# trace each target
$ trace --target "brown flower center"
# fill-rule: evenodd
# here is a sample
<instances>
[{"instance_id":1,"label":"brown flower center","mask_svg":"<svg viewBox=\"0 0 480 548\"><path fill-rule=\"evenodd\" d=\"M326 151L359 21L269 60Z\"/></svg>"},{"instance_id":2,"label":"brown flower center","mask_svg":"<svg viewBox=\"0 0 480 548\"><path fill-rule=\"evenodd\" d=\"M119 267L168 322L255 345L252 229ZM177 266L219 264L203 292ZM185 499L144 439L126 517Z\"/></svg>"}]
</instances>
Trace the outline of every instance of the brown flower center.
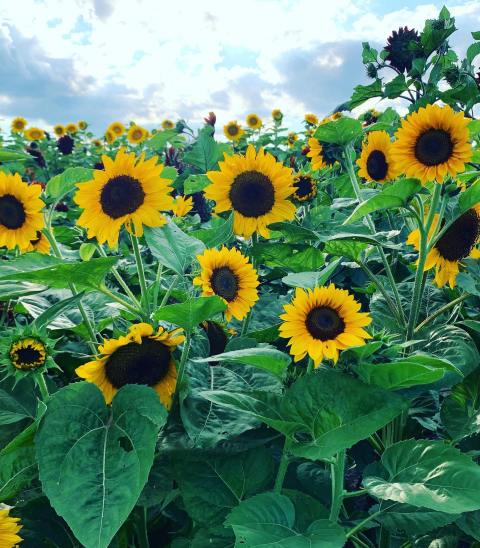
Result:
<instances>
[{"instance_id":1,"label":"brown flower center","mask_svg":"<svg viewBox=\"0 0 480 548\"><path fill-rule=\"evenodd\" d=\"M121 175L112 178L106 183L101 192L100 201L104 213L110 217L116 219L128 214L135 212L144 202L145 194L139 181L136 179L127 175Z\"/></svg>"},{"instance_id":2,"label":"brown flower center","mask_svg":"<svg viewBox=\"0 0 480 548\"><path fill-rule=\"evenodd\" d=\"M229 196L233 209L237 211L246 217L259 217L269 212L272 208L275 202L275 191L271 180L265 175L257 171L252 170L241 173L235 177L230 190Z\"/></svg>"},{"instance_id":3,"label":"brown flower center","mask_svg":"<svg viewBox=\"0 0 480 548\"><path fill-rule=\"evenodd\" d=\"M306 326L309 332L314 338L322 341L333 340L344 331L345 325L344 321L340 316L337 311L327 306L322 306L312 309L308 314L306 320Z\"/></svg>"}]
</instances>

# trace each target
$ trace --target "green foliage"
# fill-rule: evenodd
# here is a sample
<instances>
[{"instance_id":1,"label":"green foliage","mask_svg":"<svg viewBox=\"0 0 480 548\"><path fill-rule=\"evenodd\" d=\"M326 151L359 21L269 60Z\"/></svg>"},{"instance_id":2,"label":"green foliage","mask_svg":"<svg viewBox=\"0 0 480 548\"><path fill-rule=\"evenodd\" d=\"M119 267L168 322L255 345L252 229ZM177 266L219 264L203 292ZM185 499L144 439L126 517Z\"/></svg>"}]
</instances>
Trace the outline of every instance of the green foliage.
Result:
<instances>
[{"instance_id":1,"label":"green foliage","mask_svg":"<svg viewBox=\"0 0 480 548\"><path fill-rule=\"evenodd\" d=\"M66 169L64 172L51 178L47 183L45 191L48 196L55 199L59 199L63 196L76 188L77 183L82 183L93 179L93 171L94 170L80 167L72 167Z\"/></svg>"},{"instance_id":2,"label":"green foliage","mask_svg":"<svg viewBox=\"0 0 480 548\"><path fill-rule=\"evenodd\" d=\"M169 322L184 328L187 332L191 332L195 326L208 319L212 318L216 315L226 310L226 305L223 299L217 296L201 297L189 299L182 303L164 306L155 312L155 319Z\"/></svg>"}]
</instances>

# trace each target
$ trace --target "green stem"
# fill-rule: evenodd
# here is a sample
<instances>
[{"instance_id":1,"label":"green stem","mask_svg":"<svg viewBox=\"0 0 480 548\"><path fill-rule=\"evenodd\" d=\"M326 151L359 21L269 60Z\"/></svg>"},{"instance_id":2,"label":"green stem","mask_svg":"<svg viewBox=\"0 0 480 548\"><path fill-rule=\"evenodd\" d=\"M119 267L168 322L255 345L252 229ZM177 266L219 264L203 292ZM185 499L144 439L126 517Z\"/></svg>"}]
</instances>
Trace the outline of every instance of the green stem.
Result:
<instances>
[{"instance_id":1,"label":"green stem","mask_svg":"<svg viewBox=\"0 0 480 548\"><path fill-rule=\"evenodd\" d=\"M462 302L470 296L471 294L465 293L441 307L438 309L424 320L415 328L414 333L419 332L423 327L448 310L453 307Z\"/></svg>"},{"instance_id":2,"label":"green stem","mask_svg":"<svg viewBox=\"0 0 480 548\"><path fill-rule=\"evenodd\" d=\"M342 504L344 491L344 480L345 458L346 457L345 450L338 452L335 462L331 463L331 476L332 498L329 520L333 522L337 522Z\"/></svg>"},{"instance_id":3,"label":"green stem","mask_svg":"<svg viewBox=\"0 0 480 548\"><path fill-rule=\"evenodd\" d=\"M37 384L39 388L41 394L42 400L45 403L49 400L50 396L48 388L43 373L40 373L37 377Z\"/></svg>"},{"instance_id":4,"label":"green stem","mask_svg":"<svg viewBox=\"0 0 480 548\"><path fill-rule=\"evenodd\" d=\"M187 331L184 344L178 369L177 382L177 386L180 387L182 383L185 368L189 353L191 344L191 334Z\"/></svg>"},{"instance_id":5,"label":"green stem","mask_svg":"<svg viewBox=\"0 0 480 548\"><path fill-rule=\"evenodd\" d=\"M373 281L377 288L382 294L390 310L394 316L398 319L400 319L397 308L380 280L369 268L364 262L359 259L358 258L357 263L372 281Z\"/></svg>"},{"instance_id":6,"label":"green stem","mask_svg":"<svg viewBox=\"0 0 480 548\"><path fill-rule=\"evenodd\" d=\"M361 489L361 490L350 492L344 492L343 496L344 500L345 498L349 498L361 496L365 495L368 492L364 489Z\"/></svg>"},{"instance_id":7,"label":"green stem","mask_svg":"<svg viewBox=\"0 0 480 548\"><path fill-rule=\"evenodd\" d=\"M280 494L282 489L289 462L289 449L291 444L291 440L289 438L285 437L284 447L283 448L280 462L275 481L274 487L274 491Z\"/></svg>"},{"instance_id":8,"label":"green stem","mask_svg":"<svg viewBox=\"0 0 480 548\"><path fill-rule=\"evenodd\" d=\"M137 237L132 234L130 235L135 258L141 291L142 297L142 303L146 310L149 317L150 315L150 305L148 297L147 286L146 284L145 273L141 256Z\"/></svg>"},{"instance_id":9,"label":"green stem","mask_svg":"<svg viewBox=\"0 0 480 548\"><path fill-rule=\"evenodd\" d=\"M347 539L351 537L361 530L364 526L374 519L383 512L383 510L379 510L366 518L349 531L347 532L346 537Z\"/></svg>"},{"instance_id":10,"label":"green stem","mask_svg":"<svg viewBox=\"0 0 480 548\"><path fill-rule=\"evenodd\" d=\"M160 288L161 280L163 270L163 266L160 262L157 268L157 272L156 276L154 289L153 304L153 310L156 310L158 301L158 297Z\"/></svg>"},{"instance_id":11,"label":"green stem","mask_svg":"<svg viewBox=\"0 0 480 548\"><path fill-rule=\"evenodd\" d=\"M159 308L161 308L167 303L170 296L177 282L178 282L179 277L178 275L173 278L173 279L164 296L160 304Z\"/></svg>"},{"instance_id":12,"label":"green stem","mask_svg":"<svg viewBox=\"0 0 480 548\"><path fill-rule=\"evenodd\" d=\"M144 318L145 314L139 304L138 308L132 305L127 301L118 296L103 285L101 285L96 289L100 292L104 294L114 301L120 304L137 316Z\"/></svg>"}]
</instances>

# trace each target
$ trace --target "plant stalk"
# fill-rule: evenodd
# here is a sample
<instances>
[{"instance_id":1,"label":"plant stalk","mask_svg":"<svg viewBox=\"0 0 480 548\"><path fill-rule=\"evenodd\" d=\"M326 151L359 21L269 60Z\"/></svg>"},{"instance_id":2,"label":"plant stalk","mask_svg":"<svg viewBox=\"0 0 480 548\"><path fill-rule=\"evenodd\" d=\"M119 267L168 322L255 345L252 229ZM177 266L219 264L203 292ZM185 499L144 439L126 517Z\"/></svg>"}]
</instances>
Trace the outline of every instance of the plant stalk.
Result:
<instances>
[{"instance_id":1,"label":"plant stalk","mask_svg":"<svg viewBox=\"0 0 480 548\"><path fill-rule=\"evenodd\" d=\"M282 489L284 480L287 470L289 462L289 449L291 444L291 440L287 437L285 437L284 447L283 448L280 462L275 481L274 487L274 491L280 495Z\"/></svg>"},{"instance_id":2,"label":"plant stalk","mask_svg":"<svg viewBox=\"0 0 480 548\"><path fill-rule=\"evenodd\" d=\"M130 237L135 258L141 291L142 299L142 304L147 312L148 317L150 317L150 305L149 301L144 268L138 243L138 239L135 235L131 234Z\"/></svg>"},{"instance_id":3,"label":"plant stalk","mask_svg":"<svg viewBox=\"0 0 480 548\"><path fill-rule=\"evenodd\" d=\"M344 488L344 475L346 455L345 450L338 452L335 462L331 463L331 477L332 499L329 520L336 523L338 520L343 500Z\"/></svg>"}]
</instances>

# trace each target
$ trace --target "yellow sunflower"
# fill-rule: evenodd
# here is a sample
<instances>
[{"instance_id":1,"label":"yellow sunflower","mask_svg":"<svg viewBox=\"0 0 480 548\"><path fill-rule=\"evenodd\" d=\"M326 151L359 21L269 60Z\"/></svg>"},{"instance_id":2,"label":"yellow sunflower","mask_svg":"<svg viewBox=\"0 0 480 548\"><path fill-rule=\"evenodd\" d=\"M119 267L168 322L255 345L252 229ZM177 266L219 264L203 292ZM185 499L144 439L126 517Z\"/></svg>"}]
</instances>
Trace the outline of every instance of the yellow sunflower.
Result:
<instances>
[{"instance_id":1,"label":"yellow sunflower","mask_svg":"<svg viewBox=\"0 0 480 548\"><path fill-rule=\"evenodd\" d=\"M70 123L65 126L66 133L74 134L77 133L78 130L78 126L74 123Z\"/></svg>"},{"instance_id":2,"label":"yellow sunflower","mask_svg":"<svg viewBox=\"0 0 480 548\"><path fill-rule=\"evenodd\" d=\"M223 299L227 305L225 316L229 322L233 315L238 321L243 319L258 299L257 287L259 283L256 271L246 257L242 255L240 251L235 248L229 249L223 246L220 250L208 249L201 255L196 257L202 268L200 276L194 278L193 283L202 287L202 295L207 296L217 295Z\"/></svg>"},{"instance_id":3,"label":"yellow sunflower","mask_svg":"<svg viewBox=\"0 0 480 548\"><path fill-rule=\"evenodd\" d=\"M97 385L104 395L106 403L110 404L117 391L126 384L139 384L151 386L157 393L161 402L168 410L171 406L172 398L176 388L177 374L173 353L178 345L184 341L181 328L168 331L161 327L156 330L148 323L140 323L130 327L127 334L116 339L109 339L99 346L99 357L77 368L76 372L78 376Z\"/></svg>"},{"instance_id":4,"label":"yellow sunflower","mask_svg":"<svg viewBox=\"0 0 480 548\"><path fill-rule=\"evenodd\" d=\"M396 133L397 140L392 145L392 156L400 171L411 177L419 178L423 183L430 181L442 182L448 173L453 177L465 170L465 163L472 158L472 147L469 141L469 133L467 127L470 120L464 116L464 112L454 112L450 106L427 105L403 120L401 126Z\"/></svg>"},{"instance_id":5,"label":"yellow sunflower","mask_svg":"<svg viewBox=\"0 0 480 548\"><path fill-rule=\"evenodd\" d=\"M125 127L121 122L115 121L110 124L107 130L114 134L114 135L118 137L122 136L125 132Z\"/></svg>"},{"instance_id":6,"label":"yellow sunflower","mask_svg":"<svg viewBox=\"0 0 480 548\"><path fill-rule=\"evenodd\" d=\"M9 516L9 509L0 509L0 548L15 548L23 540L18 534L22 527L19 523L20 519Z\"/></svg>"},{"instance_id":7,"label":"yellow sunflower","mask_svg":"<svg viewBox=\"0 0 480 548\"><path fill-rule=\"evenodd\" d=\"M309 152L307 153L307 157L311 158L311 166L313 170L319 170L323 168L327 165L324 159L323 154L323 147L317 139L312 137L308 141Z\"/></svg>"},{"instance_id":8,"label":"yellow sunflower","mask_svg":"<svg viewBox=\"0 0 480 548\"><path fill-rule=\"evenodd\" d=\"M166 119L162 121L161 125L162 129L173 129L175 126L174 122L168 119Z\"/></svg>"},{"instance_id":9,"label":"yellow sunflower","mask_svg":"<svg viewBox=\"0 0 480 548\"><path fill-rule=\"evenodd\" d=\"M27 121L25 118L21 117L16 117L12 120L11 124L11 128L12 132L16 133L20 133L24 131L24 130L27 125Z\"/></svg>"},{"instance_id":10,"label":"yellow sunflower","mask_svg":"<svg viewBox=\"0 0 480 548\"><path fill-rule=\"evenodd\" d=\"M281 122L283 118L283 114L281 110L279 109L273 109L271 113L272 119L276 122Z\"/></svg>"},{"instance_id":11,"label":"yellow sunflower","mask_svg":"<svg viewBox=\"0 0 480 548\"><path fill-rule=\"evenodd\" d=\"M284 305L285 313L280 316L283 321L279 328L280 336L284 338L289 338L290 353L294 356L294 361L298 362L308 354L312 359L316 368L326 358L338 362L339 351L352 347L365 345L365 340L372 337L362 328L370 324L372 320L368 313L359 313L360 305L348 291L337 288L332 283L327 287L317 287L312 290L296 289L295 296L291 304Z\"/></svg>"},{"instance_id":12,"label":"yellow sunflower","mask_svg":"<svg viewBox=\"0 0 480 548\"><path fill-rule=\"evenodd\" d=\"M381 183L395 179L400 174L391 155L392 145L389 134L385 131L373 131L368 133L362 145L362 149L360 157L356 162L359 167L359 176L364 178L368 181L380 182Z\"/></svg>"},{"instance_id":13,"label":"yellow sunflower","mask_svg":"<svg viewBox=\"0 0 480 548\"><path fill-rule=\"evenodd\" d=\"M262 121L259 117L259 116L253 113L250 114L246 116L246 122L249 128L254 129L260 129L262 126Z\"/></svg>"},{"instance_id":14,"label":"yellow sunflower","mask_svg":"<svg viewBox=\"0 0 480 548\"><path fill-rule=\"evenodd\" d=\"M26 338L15 341L12 345L9 352L10 361L15 368L22 370L33 370L42 367L45 363L47 356L47 350L43 343L39 340L34 338Z\"/></svg>"},{"instance_id":15,"label":"yellow sunflower","mask_svg":"<svg viewBox=\"0 0 480 548\"><path fill-rule=\"evenodd\" d=\"M30 141L36 141L45 139L45 133L42 129L35 127L31 127L25 131L25 138Z\"/></svg>"},{"instance_id":16,"label":"yellow sunflower","mask_svg":"<svg viewBox=\"0 0 480 548\"><path fill-rule=\"evenodd\" d=\"M39 197L42 191L41 185L29 185L22 181L19 174L12 175L0 171L0 247L6 247L13 250L17 245L22 252L28 248L32 240L36 239L37 232L43 228L44 222L42 211L44 204Z\"/></svg>"},{"instance_id":17,"label":"yellow sunflower","mask_svg":"<svg viewBox=\"0 0 480 548\"><path fill-rule=\"evenodd\" d=\"M133 125L128 129L127 136L128 141L132 144L137 144L143 142L147 137L148 133L146 129L137 125Z\"/></svg>"},{"instance_id":18,"label":"yellow sunflower","mask_svg":"<svg viewBox=\"0 0 480 548\"><path fill-rule=\"evenodd\" d=\"M314 114L310 113L306 113L304 117L305 121L307 124L314 125L318 125L319 121L317 116Z\"/></svg>"},{"instance_id":19,"label":"yellow sunflower","mask_svg":"<svg viewBox=\"0 0 480 548\"><path fill-rule=\"evenodd\" d=\"M172 209L173 213L176 217L183 217L191 211L193 207L193 199L190 195L190 197L180 196L176 196L174 205Z\"/></svg>"},{"instance_id":20,"label":"yellow sunflower","mask_svg":"<svg viewBox=\"0 0 480 548\"><path fill-rule=\"evenodd\" d=\"M96 147L102 147L102 142L98 139L96 139L92 141L92 145Z\"/></svg>"},{"instance_id":21,"label":"yellow sunflower","mask_svg":"<svg viewBox=\"0 0 480 548\"><path fill-rule=\"evenodd\" d=\"M294 132L289 132L287 136L287 143L289 147L289 148L293 148L298 139L298 135Z\"/></svg>"},{"instance_id":22,"label":"yellow sunflower","mask_svg":"<svg viewBox=\"0 0 480 548\"><path fill-rule=\"evenodd\" d=\"M105 133L105 139L108 144L111 144L115 142L116 138L117 138L115 133L112 131L108 129Z\"/></svg>"},{"instance_id":23,"label":"yellow sunflower","mask_svg":"<svg viewBox=\"0 0 480 548\"><path fill-rule=\"evenodd\" d=\"M438 240L427 255L424 271L435 268L435 282L438 287L443 287L446 283L453 289L456 284L456 278L460 269L461 261L466 258L480 259L480 251L476 248L480 235L480 203L462 215L455 221ZM407 244L411 245L418 251L420 247L420 233L417 228L408 235ZM428 238L430 240L437 227L439 215L435 214Z\"/></svg>"},{"instance_id":24,"label":"yellow sunflower","mask_svg":"<svg viewBox=\"0 0 480 548\"><path fill-rule=\"evenodd\" d=\"M94 180L78 184L79 190L75 193L74 201L84 210L76 223L88 229L88 238L96 237L99 243L107 241L110 247L116 247L121 227L125 225L128 231L138 236L143 236L143 225L155 227L164 225L167 219L159 212L172 210L173 202L171 195L170 180L161 177L164 166L157 163L158 157L153 157L146 161L143 154L139 159L132 153L128 153L122 148L113 160L107 156L102 155L103 170L94 170Z\"/></svg>"},{"instance_id":25,"label":"yellow sunflower","mask_svg":"<svg viewBox=\"0 0 480 548\"><path fill-rule=\"evenodd\" d=\"M298 173L294 178L294 183L295 191L293 197L300 202L304 202L313 199L317 194L317 185L313 178L310 174L302 173Z\"/></svg>"},{"instance_id":26,"label":"yellow sunflower","mask_svg":"<svg viewBox=\"0 0 480 548\"><path fill-rule=\"evenodd\" d=\"M62 125L58 124L53 127L53 132L57 137L61 137L65 135L66 131L65 127Z\"/></svg>"},{"instance_id":27,"label":"yellow sunflower","mask_svg":"<svg viewBox=\"0 0 480 548\"><path fill-rule=\"evenodd\" d=\"M33 240L31 240L29 245L25 251L28 252L34 251L43 254L49 254L51 246L49 241L42 231L38 230L36 236Z\"/></svg>"},{"instance_id":28,"label":"yellow sunflower","mask_svg":"<svg viewBox=\"0 0 480 548\"><path fill-rule=\"evenodd\" d=\"M220 171L208 171L207 176L212 183L205 188L205 196L216 202L215 213L220 213L233 210L234 214L234 233L248 238L256 231L266 238L270 237L267 225L286 220L292 220L295 214L295 207L287 198L294 193L292 170L276 160L271 154L264 152L262 147L257 153L253 145L249 145L245 156L238 154L232 156L224 155L224 161L219 161Z\"/></svg>"},{"instance_id":29,"label":"yellow sunflower","mask_svg":"<svg viewBox=\"0 0 480 548\"><path fill-rule=\"evenodd\" d=\"M234 141L238 141L244 133L244 131L236 121L231 121L223 127L225 137L230 140Z\"/></svg>"},{"instance_id":30,"label":"yellow sunflower","mask_svg":"<svg viewBox=\"0 0 480 548\"><path fill-rule=\"evenodd\" d=\"M84 120L80 120L78 123L78 127L82 130L83 130L87 129L88 125L86 121Z\"/></svg>"}]
</instances>

